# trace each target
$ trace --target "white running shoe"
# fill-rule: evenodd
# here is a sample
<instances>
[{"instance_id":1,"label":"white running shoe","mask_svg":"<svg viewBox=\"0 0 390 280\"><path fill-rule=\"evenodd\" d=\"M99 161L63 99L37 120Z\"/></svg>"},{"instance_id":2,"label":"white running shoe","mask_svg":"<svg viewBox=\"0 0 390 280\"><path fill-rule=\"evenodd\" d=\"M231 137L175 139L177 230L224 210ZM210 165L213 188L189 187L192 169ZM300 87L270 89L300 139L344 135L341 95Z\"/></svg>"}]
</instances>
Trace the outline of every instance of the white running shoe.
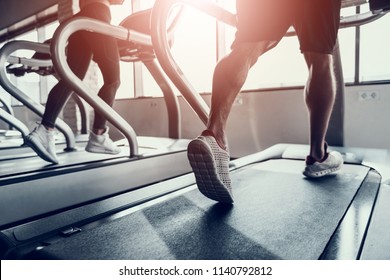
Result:
<instances>
[{"instance_id":1,"label":"white running shoe","mask_svg":"<svg viewBox=\"0 0 390 280\"><path fill-rule=\"evenodd\" d=\"M233 203L233 198L231 185L231 181L229 173L229 159L230 161L229 153L220 147L213 136L199 136L199 137L191 141L188 146L187 155L190 163L195 175L197 184L200 192L209 198L224 203Z\"/></svg>"},{"instance_id":2,"label":"white running shoe","mask_svg":"<svg viewBox=\"0 0 390 280\"><path fill-rule=\"evenodd\" d=\"M96 134L91 131L89 136L89 140L85 150L92 153L114 154L117 154L121 152L121 149L115 145L113 141L110 139L108 134L109 128L107 127L105 132L101 135Z\"/></svg>"},{"instance_id":3,"label":"white running shoe","mask_svg":"<svg viewBox=\"0 0 390 280\"><path fill-rule=\"evenodd\" d=\"M343 160L342 156L339 152L333 151L329 152L324 160L320 162L314 160L312 157L308 156L306 160L306 166L303 172L303 175L310 178L318 178L340 170L343 164Z\"/></svg>"},{"instance_id":4,"label":"white running shoe","mask_svg":"<svg viewBox=\"0 0 390 280\"><path fill-rule=\"evenodd\" d=\"M37 154L40 157L44 160L58 165L58 160L56 155L55 146L55 141L54 137L56 132L53 130L50 131L45 128L44 125L40 124L29 134L25 136L24 143L33 149Z\"/></svg>"}]
</instances>

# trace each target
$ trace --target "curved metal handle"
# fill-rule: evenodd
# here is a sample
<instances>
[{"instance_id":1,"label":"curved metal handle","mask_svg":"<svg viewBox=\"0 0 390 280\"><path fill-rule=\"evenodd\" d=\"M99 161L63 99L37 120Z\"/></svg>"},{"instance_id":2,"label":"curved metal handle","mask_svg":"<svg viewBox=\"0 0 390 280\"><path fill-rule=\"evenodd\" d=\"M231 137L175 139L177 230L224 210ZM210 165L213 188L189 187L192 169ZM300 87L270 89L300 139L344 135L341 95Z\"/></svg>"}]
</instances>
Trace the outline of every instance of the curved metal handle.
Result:
<instances>
[{"instance_id":1,"label":"curved metal handle","mask_svg":"<svg viewBox=\"0 0 390 280\"><path fill-rule=\"evenodd\" d=\"M165 72L175 85L192 108L202 121L206 125L209 117L209 107L200 95L193 87L184 74L174 59L170 51L167 33L167 27L168 17L171 10L175 5L187 5L197 9L229 25L235 26L236 22L236 16L221 7L211 2L203 0L192 1L190 0L156 0L156 1L152 10L151 27L152 40L156 55L156 56Z\"/></svg>"},{"instance_id":2,"label":"curved metal handle","mask_svg":"<svg viewBox=\"0 0 390 280\"><path fill-rule=\"evenodd\" d=\"M90 89L74 74L67 63L65 51L66 44L70 36L74 33L81 30L86 30L91 32L95 32L123 40L135 41L147 45L151 45L151 40L149 36L135 31L128 30L124 28L111 25L92 19L79 17L71 19L58 27L53 36L51 47L51 52L53 63L58 74L73 90L117 128L123 133L129 142L130 152L130 157L138 156L138 145L135 132L131 126L112 108L96 95L92 93Z\"/></svg>"}]
</instances>

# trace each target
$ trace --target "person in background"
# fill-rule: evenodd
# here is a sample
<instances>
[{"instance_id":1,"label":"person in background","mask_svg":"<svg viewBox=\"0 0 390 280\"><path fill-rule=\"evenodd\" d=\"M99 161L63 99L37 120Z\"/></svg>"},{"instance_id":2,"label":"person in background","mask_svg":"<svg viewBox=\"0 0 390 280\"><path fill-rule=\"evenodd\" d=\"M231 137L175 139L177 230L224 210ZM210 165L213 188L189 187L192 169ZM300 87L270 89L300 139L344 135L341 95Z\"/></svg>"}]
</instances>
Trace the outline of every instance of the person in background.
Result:
<instances>
[{"instance_id":1,"label":"person in background","mask_svg":"<svg viewBox=\"0 0 390 280\"><path fill-rule=\"evenodd\" d=\"M211 109L207 129L202 132L200 136L189 143L187 154L194 173L199 190L208 198L225 203L233 203L233 198L229 168L229 156L227 139L225 130L228 118L234 101L246 80L249 70L257 61L259 57L276 46L292 25L295 30L300 43L300 49L306 61L309 72L308 79L304 91L306 104L308 109L310 126L310 148L303 174L308 177L315 178L337 171L342 167L343 161L342 156L337 152L328 152L325 137L331 113L335 99L335 79L333 71L332 54L336 44L340 18L341 0L236 0L237 14L237 29L236 36L231 48L231 52L218 63L214 71L212 93Z\"/></svg>"},{"instance_id":2,"label":"person in background","mask_svg":"<svg viewBox=\"0 0 390 280\"><path fill-rule=\"evenodd\" d=\"M116 39L105 35L86 31L79 31L72 35L69 40L67 51L67 61L71 69L80 80L84 78L92 60L96 62L102 74L104 82L97 95L104 100L108 105L112 106L117 91L120 85L120 59ZM28 135L24 139L26 144L32 148L42 159L52 163L57 164L58 160L55 149L54 129L56 120L71 95L73 91L65 82L60 80L50 91L41 123ZM96 111L93 126L85 151L96 153L116 154L120 153L120 149L113 143L108 134L108 129L105 118ZM95 20L99 20L109 24L111 21L110 5L117 4L122 4L123 0L79 0L80 11L72 17L87 17Z\"/></svg>"}]
</instances>

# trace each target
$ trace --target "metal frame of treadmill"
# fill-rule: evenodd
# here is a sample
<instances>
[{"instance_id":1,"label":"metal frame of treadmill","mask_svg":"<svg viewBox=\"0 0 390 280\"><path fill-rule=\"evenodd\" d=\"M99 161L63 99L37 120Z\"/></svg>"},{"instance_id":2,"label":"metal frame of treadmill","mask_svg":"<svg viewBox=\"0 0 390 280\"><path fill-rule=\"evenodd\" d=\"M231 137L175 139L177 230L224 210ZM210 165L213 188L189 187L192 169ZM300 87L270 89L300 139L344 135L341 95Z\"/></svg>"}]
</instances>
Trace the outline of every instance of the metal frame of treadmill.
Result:
<instances>
[{"instance_id":1,"label":"metal frame of treadmill","mask_svg":"<svg viewBox=\"0 0 390 280\"><path fill-rule=\"evenodd\" d=\"M144 46L155 47L152 43L151 35L140 32L120 26L115 26L88 18L78 17L69 20L59 26L56 30L52 38L51 51L52 58L57 74L82 98L101 114L124 135L128 141L130 149L130 157L136 157L138 154L138 145L135 132L131 126L114 110L100 98L93 94L71 70L67 62L65 50L66 44L72 34L81 30L86 30L91 32L95 32L113 37L119 40L133 42ZM168 110L169 126L169 135L175 138L180 138L180 112L177 98L174 94L159 67L155 59L143 62L162 89ZM176 19L172 21L172 25L176 24ZM174 32L172 26L168 29ZM138 14L135 13L130 16Z\"/></svg>"},{"instance_id":2,"label":"metal frame of treadmill","mask_svg":"<svg viewBox=\"0 0 390 280\"><path fill-rule=\"evenodd\" d=\"M0 50L0 83L3 88L15 98L40 117L42 117L44 112L44 106L34 100L12 84L8 78L5 65L9 60L13 61L14 58L10 57L13 52L20 49L24 49L49 54L50 50L48 44L37 43L25 41L12 41L5 44ZM74 134L71 128L62 120L58 119L56 122L55 127L64 134L66 140L67 146L66 150L71 151L75 149L75 142L76 142ZM23 59L22 63L26 65L44 66L51 65L51 61L45 61L30 59Z\"/></svg>"},{"instance_id":3,"label":"metal frame of treadmill","mask_svg":"<svg viewBox=\"0 0 390 280\"><path fill-rule=\"evenodd\" d=\"M51 52L54 66L59 76L68 83L71 88L96 110L101 114L123 134L129 142L130 150L130 157L134 157L138 155L138 145L135 131L118 113L102 100L93 94L89 88L72 72L67 62L65 50L67 41L72 34L80 30L87 30L111 36L118 39L138 42L145 45L151 45L151 41L150 37L142 33L125 29L121 27L109 25L98 21L80 17L80 18L73 19L58 27L53 36L53 40L51 46Z\"/></svg>"}]
</instances>

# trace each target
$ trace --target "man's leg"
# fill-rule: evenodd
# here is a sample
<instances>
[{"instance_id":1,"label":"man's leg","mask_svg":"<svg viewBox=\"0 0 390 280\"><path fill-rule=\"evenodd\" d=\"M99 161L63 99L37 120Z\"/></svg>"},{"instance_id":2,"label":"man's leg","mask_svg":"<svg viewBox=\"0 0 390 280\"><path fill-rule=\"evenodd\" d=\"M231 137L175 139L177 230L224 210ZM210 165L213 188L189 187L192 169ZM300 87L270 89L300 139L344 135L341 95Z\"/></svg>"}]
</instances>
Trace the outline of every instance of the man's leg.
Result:
<instances>
[{"instance_id":1,"label":"man's leg","mask_svg":"<svg viewBox=\"0 0 390 280\"><path fill-rule=\"evenodd\" d=\"M325 140L327 130L335 99L336 89L336 84L333 65L333 59L331 54L327 54L310 52L304 52L304 56L309 70L309 77L305 89L305 99L309 114L310 136L310 148L309 155L306 160L307 165L304 171L304 175L311 177L320 177L335 171L341 168L343 159L340 154L336 152L328 153L326 150L327 146Z\"/></svg>"},{"instance_id":2,"label":"man's leg","mask_svg":"<svg viewBox=\"0 0 390 280\"><path fill-rule=\"evenodd\" d=\"M329 121L335 100L336 84L333 69L333 65L332 55L306 52L304 55L309 71L309 77L305 89L305 100L309 112L310 134L310 156L319 161L323 159L325 151L324 152L325 137Z\"/></svg>"},{"instance_id":3,"label":"man's leg","mask_svg":"<svg viewBox=\"0 0 390 280\"><path fill-rule=\"evenodd\" d=\"M217 65L214 72L213 81L211 107L209 121L207 125L207 130L211 131L219 145L224 149L227 149L227 141L225 132L227 121L229 115L234 101L246 80L249 70L256 62L259 57L267 50L269 43L267 42L261 42L259 43L237 43L230 54L223 58Z\"/></svg>"},{"instance_id":4,"label":"man's leg","mask_svg":"<svg viewBox=\"0 0 390 280\"><path fill-rule=\"evenodd\" d=\"M267 50L269 44L265 42L261 43L236 43L231 53L221 60L215 68L213 80L211 109L209 121L206 130L196 139L190 142L188 149L188 157L196 178L197 184L200 191L207 197L214 200L226 203L233 203L230 175L229 174L229 161L230 157L228 152L226 135L225 130L227 122L234 100L245 82L249 70L257 60L259 56Z\"/></svg>"}]
</instances>

